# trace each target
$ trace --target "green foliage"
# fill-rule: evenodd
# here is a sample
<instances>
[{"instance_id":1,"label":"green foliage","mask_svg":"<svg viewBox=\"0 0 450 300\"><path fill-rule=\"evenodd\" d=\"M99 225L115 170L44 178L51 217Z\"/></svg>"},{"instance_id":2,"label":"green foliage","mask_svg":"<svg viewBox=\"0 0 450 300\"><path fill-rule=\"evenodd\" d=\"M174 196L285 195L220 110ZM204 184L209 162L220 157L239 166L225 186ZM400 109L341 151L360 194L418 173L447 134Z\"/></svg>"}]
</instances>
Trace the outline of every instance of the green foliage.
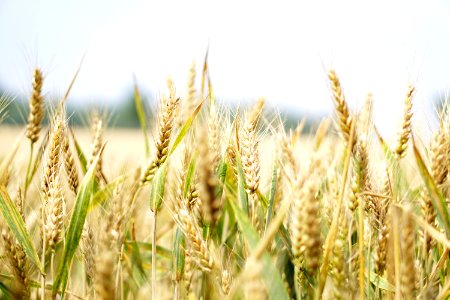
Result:
<instances>
[{"instance_id":1,"label":"green foliage","mask_svg":"<svg viewBox=\"0 0 450 300\"><path fill-rule=\"evenodd\" d=\"M36 266L43 273L45 273L44 269L40 260L38 256L30 235L28 231L22 218L4 186L0 186L0 209L7 224L12 233L19 243L23 248L27 256Z\"/></svg>"}]
</instances>

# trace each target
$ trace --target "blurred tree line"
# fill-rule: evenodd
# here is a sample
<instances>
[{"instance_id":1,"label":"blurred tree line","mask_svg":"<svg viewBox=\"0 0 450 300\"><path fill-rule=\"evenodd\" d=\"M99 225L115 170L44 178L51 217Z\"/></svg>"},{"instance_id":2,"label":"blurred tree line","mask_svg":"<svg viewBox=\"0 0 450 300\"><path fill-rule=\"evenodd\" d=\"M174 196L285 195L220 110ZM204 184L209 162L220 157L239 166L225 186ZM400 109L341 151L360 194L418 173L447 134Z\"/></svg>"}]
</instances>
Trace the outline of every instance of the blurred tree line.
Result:
<instances>
[{"instance_id":1,"label":"blurred tree line","mask_svg":"<svg viewBox=\"0 0 450 300\"><path fill-rule=\"evenodd\" d=\"M140 125L136 108L134 94L131 90L122 101L106 106L102 106L98 107L93 104L83 103L83 105L74 104L70 99L67 103L67 114L69 117L69 123L73 126L89 126L90 114L95 111L104 116L108 123L108 127L125 128L138 128ZM7 95L6 100L7 106L5 110L6 114L2 122L3 124L16 125L26 125L29 111L28 100L25 96L9 97L9 94L3 92L0 85L0 96ZM295 128L303 116L303 114L285 110L280 112L283 121L286 129ZM142 95L142 100L145 105L146 116L151 120L154 116L155 111L149 107L157 107L156 98ZM321 119L317 116L312 118L308 115L303 132L310 132ZM46 111L50 112L55 109L57 103L46 101ZM48 124L48 113L45 114L44 124ZM232 109L236 109L235 105L229 104Z\"/></svg>"},{"instance_id":2,"label":"blurred tree line","mask_svg":"<svg viewBox=\"0 0 450 300\"><path fill-rule=\"evenodd\" d=\"M124 100L109 106L97 106L93 104L83 103L83 105L74 104L69 100L67 103L67 114L69 117L69 123L73 126L88 126L89 122L90 114L95 111L104 116L108 123L108 127L131 128L136 128L140 126L137 112L135 106L134 95L131 91ZM5 109L6 115L2 122L3 124L18 125L26 124L29 112L28 99L21 97L10 97L9 94L3 93L0 86L0 96L5 95L7 107ZM52 102L46 101L46 111L50 112L55 109L57 102ZM156 100L143 97L143 98L144 103L151 103ZM148 108L146 111L148 117L152 119L152 111ZM48 113L45 114L44 124L48 124Z\"/></svg>"}]
</instances>

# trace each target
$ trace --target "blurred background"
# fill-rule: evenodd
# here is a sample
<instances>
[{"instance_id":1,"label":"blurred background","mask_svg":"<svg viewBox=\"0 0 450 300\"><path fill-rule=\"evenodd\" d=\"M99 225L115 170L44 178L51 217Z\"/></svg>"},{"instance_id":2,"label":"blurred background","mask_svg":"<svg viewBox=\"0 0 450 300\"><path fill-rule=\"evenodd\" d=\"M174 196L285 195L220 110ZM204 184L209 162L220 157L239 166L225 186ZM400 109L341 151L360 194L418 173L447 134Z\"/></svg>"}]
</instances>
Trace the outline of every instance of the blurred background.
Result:
<instances>
[{"instance_id":1,"label":"blurred background","mask_svg":"<svg viewBox=\"0 0 450 300\"><path fill-rule=\"evenodd\" d=\"M217 98L224 103L233 107L250 103L262 96L291 123L304 116L312 122L332 112L333 107L325 71L334 67L340 77L347 100L353 109L361 107L368 92L373 93L375 123L383 135L391 135L395 132L403 110L403 100L409 82L418 86L414 102L415 124L426 129L435 123L434 110L445 98L450 87L450 34L450 1L444 1L150 1L81 0L77 1L24 0L0 0L0 95L5 94L14 99L9 108L9 116L4 122L16 124L25 121L27 113L27 98L31 90L31 74L35 66L41 67L46 75L44 90L48 99L58 100L66 90L83 57L81 69L68 101L72 114L71 122L83 124L83 113L93 105L109 112L111 126L139 127L133 100L133 73L137 79L149 111L161 93L165 93L167 76L173 78L179 95L184 96L190 64L195 61L198 75L200 75L205 53L209 48L209 65L211 78Z\"/></svg>"}]
</instances>

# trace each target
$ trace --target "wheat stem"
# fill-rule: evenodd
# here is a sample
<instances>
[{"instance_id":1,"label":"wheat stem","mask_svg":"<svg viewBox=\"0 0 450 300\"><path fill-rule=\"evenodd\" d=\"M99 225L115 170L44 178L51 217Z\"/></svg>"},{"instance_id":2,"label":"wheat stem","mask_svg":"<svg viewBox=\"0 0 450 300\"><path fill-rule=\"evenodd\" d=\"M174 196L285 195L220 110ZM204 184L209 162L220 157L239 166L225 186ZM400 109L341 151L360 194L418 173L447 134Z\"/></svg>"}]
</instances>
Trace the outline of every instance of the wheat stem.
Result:
<instances>
[{"instance_id":1,"label":"wheat stem","mask_svg":"<svg viewBox=\"0 0 450 300\"><path fill-rule=\"evenodd\" d=\"M153 211L152 212L153 221L152 230L152 300L157 300L156 285L157 287L156 272L156 241L157 221L157 210Z\"/></svg>"},{"instance_id":2,"label":"wheat stem","mask_svg":"<svg viewBox=\"0 0 450 300\"><path fill-rule=\"evenodd\" d=\"M30 173L32 162L33 157L34 143L31 143L30 146L30 154L27 166L24 188L24 196L22 197L26 198L28 187L28 179L30 175Z\"/></svg>"}]
</instances>

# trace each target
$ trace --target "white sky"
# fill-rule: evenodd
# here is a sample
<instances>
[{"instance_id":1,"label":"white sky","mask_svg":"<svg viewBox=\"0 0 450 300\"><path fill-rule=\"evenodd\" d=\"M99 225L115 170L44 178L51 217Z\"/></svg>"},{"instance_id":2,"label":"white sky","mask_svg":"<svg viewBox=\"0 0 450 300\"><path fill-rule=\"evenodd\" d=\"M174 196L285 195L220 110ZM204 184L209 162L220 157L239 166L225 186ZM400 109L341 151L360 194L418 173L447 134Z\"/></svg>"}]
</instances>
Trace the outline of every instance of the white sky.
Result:
<instances>
[{"instance_id":1,"label":"white sky","mask_svg":"<svg viewBox=\"0 0 450 300\"><path fill-rule=\"evenodd\" d=\"M384 131L388 131L401 114L403 99L408 82L416 83L418 91L414 109L420 114L436 95L443 94L450 86L450 2L444 1L175 1L126 1L98 0L61 1L41 0L36 1L0 0L0 83L13 93L28 93L32 68L37 64L47 72L45 90L52 93L63 94L83 55L87 54L81 72L72 93L72 101L118 101L130 88L134 71L142 88L156 92L164 91L166 77L171 74L180 93L184 91L189 65L195 59L199 72L206 47L209 43L211 76L217 96L224 100L247 101L264 95L274 105L315 112L329 112L333 108L327 83L325 70L333 65L340 76L347 99L354 108L360 106L368 90L374 94L376 124Z\"/></svg>"}]
</instances>

